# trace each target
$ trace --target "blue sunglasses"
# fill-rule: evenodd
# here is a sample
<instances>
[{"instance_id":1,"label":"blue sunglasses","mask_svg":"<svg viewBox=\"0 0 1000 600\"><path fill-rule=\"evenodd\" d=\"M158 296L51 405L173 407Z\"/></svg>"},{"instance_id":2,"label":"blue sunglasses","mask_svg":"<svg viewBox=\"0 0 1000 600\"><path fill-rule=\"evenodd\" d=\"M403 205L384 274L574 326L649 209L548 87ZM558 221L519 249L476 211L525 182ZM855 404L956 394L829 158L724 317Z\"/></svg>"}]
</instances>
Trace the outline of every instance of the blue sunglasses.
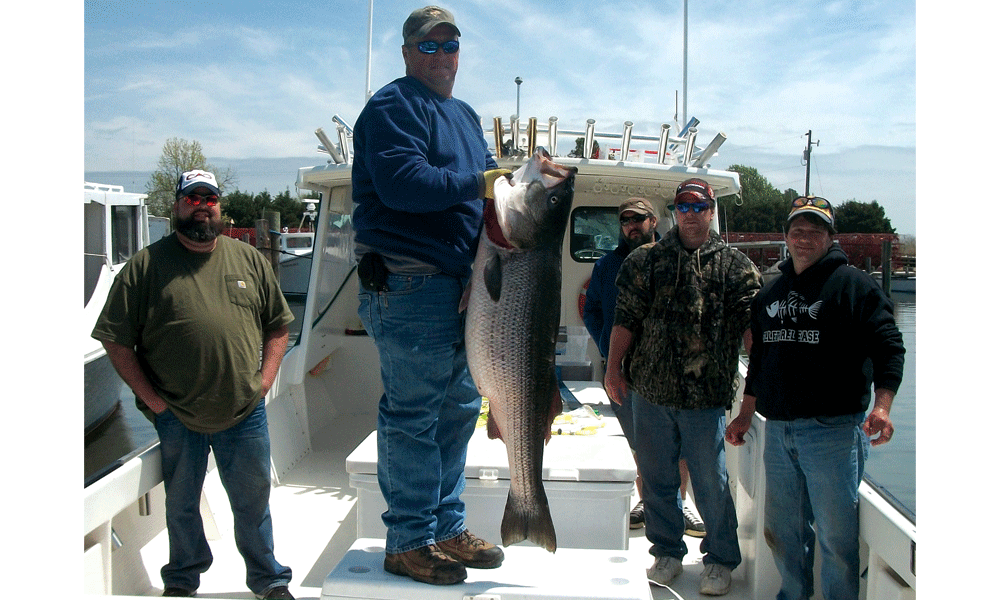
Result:
<instances>
[{"instance_id":1,"label":"blue sunglasses","mask_svg":"<svg viewBox=\"0 0 1000 600\"><path fill-rule=\"evenodd\" d=\"M699 203L680 203L667 207L671 210L675 209L680 212L685 214L692 210L697 214L710 209L711 205L705 202Z\"/></svg>"},{"instance_id":2,"label":"blue sunglasses","mask_svg":"<svg viewBox=\"0 0 1000 600\"><path fill-rule=\"evenodd\" d=\"M423 41L416 44L417 49L424 54L432 55L436 53L439 48L444 51L445 54L455 54L459 49L460 43L456 40L452 40L440 44L434 41Z\"/></svg>"}]
</instances>

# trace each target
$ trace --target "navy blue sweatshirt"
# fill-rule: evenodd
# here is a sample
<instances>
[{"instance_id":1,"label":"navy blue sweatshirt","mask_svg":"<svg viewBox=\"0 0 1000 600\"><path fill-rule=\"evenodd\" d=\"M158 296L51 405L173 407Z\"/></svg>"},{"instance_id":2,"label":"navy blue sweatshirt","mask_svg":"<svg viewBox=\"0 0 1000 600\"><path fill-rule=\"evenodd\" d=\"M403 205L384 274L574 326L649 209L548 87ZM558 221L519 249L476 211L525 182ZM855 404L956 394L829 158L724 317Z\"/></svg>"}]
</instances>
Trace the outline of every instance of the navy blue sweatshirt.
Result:
<instances>
[{"instance_id":1,"label":"navy blue sweatshirt","mask_svg":"<svg viewBox=\"0 0 1000 600\"><path fill-rule=\"evenodd\" d=\"M497 166L486 144L480 118L468 104L455 98L442 98L411 76L406 76L393 81L374 94L360 114L354 129L354 160L352 174L354 209L353 224L359 248L376 251L388 257L403 257L431 266L444 273L463 278L470 275L482 219L483 201L479 198L480 174Z\"/></svg>"},{"instance_id":2,"label":"navy blue sweatshirt","mask_svg":"<svg viewBox=\"0 0 1000 600\"><path fill-rule=\"evenodd\" d=\"M752 302L752 329L753 340L746 384L747 393L756 396L756 409L764 418L779 420L845 415L868 411L872 387L897 391L902 379L905 348L893 315L892 303L870 275L848 265L847 256L837 244L821 260L796 276L790 259L779 265L782 275L767 284Z\"/></svg>"},{"instance_id":3,"label":"navy blue sweatshirt","mask_svg":"<svg viewBox=\"0 0 1000 600\"><path fill-rule=\"evenodd\" d=\"M631 251L627 241L621 237L619 244L614 251L604 255L596 261L592 273L586 292L582 318L589 333L594 340L602 357L606 359L609 351L610 334L613 327L618 290L616 279L622 263ZM654 230L654 241L658 241L661 235Z\"/></svg>"}]
</instances>

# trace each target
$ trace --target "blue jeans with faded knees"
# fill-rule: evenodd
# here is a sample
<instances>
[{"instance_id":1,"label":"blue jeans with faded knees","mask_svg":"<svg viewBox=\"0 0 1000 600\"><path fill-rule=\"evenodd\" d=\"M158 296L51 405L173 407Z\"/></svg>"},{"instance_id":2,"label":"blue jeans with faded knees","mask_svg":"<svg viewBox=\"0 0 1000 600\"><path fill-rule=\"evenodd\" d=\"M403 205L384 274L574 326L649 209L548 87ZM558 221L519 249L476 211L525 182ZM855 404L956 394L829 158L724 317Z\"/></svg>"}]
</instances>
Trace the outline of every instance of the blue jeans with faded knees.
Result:
<instances>
[{"instance_id":1,"label":"blue jeans with faded knees","mask_svg":"<svg viewBox=\"0 0 1000 600\"><path fill-rule=\"evenodd\" d=\"M270 446L265 409L263 399L250 415L233 427L211 435L190 431L168 410L156 417L155 424L160 442L162 467L166 496L166 519L169 543L169 562L160 569L164 587L178 587L193 591L200 586L200 574L208 570L213 559L204 531L200 510L200 498L207 470L209 451L214 452L219 475L228 496L233 514L235 542L247 568L246 585L259 596L275 587L288 585L291 580L291 569L280 564L275 559L271 517L269 509L270 480Z\"/></svg>"},{"instance_id":2,"label":"blue jeans with faded knees","mask_svg":"<svg viewBox=\"0 0 1000 600\"><path fill-rule=\"evenodd\" d=\"M777 600L805 600L814 593L813 568L817 545L822 558L821 577L822 592L826 600L857 600L859 593L859 561L858 490L869 449L869 440L861 429L864 413L851 415L784 421L770 420L766 422L764 459L766 478L765 511L765 538L772 551L782 582Z\"/></svg>"},{"instance_id":3,"label":"blue jeans with faded knees","mask_svg":"<svg viewBox=\"0 0 1000 600\"><path fill-rule=\"evenodd\" d=\"M690 483L707 532L700 545L704 564L719 564L733 570L742 562L737 533L737 519L726 468L724 443L725 409L721 407L706 409L677 409L651 403L638 394L632 394L637 464L643 479L643 495L646 536L651 544L650 554L657 557L669 556L682 559L688 550L683 538L685 528L679 491L681 481L678 463L681 458L687 459Z\"/></svg>"},{"instance_id":4,"label":"blue jeans with faded knees","mask_svg":"<svg viewBox=\"0 0 1000 600\"><path fill-rule=\"evenodd\" d=\"M465 282L447 275L389 275L387 282L389 291L377 293L362 289L359 295L359 317L374 341L379 353L384 393L380 400L377 429L378 464L377 478L388 509L381 517L387 528L386 553L395 554L454 538L465 530L465 505L460 496L465 487L466 452L483 403L469 373L464 340L465 314L458 311Z\"/></svg>"}]
</instances>

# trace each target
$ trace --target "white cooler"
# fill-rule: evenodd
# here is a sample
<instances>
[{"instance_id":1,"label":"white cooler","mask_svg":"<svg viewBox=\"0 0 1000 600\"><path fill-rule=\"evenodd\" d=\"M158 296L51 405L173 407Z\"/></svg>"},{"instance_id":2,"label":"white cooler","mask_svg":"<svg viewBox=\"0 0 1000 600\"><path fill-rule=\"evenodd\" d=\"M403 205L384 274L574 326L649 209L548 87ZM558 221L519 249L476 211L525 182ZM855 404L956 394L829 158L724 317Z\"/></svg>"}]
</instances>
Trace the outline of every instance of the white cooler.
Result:
<instances>
[{"instance_id":1,"label":"white cooler","mask_svg":"<svg viewBox=\"0 0 1000 600\"><path fill-rule=\"evenodd\" d=\"M628 548L628 519L636 475L635 463L617 420L607 404L586 404L581 408L560 415L554 428L563 432L552 436L543 453L543 480L556 532L558 548L581 548L623 550ZM472 532L494 543L500 543L500 526L508 493L510 477L505 445L501 440L489 440L484 427L478 427L470 442L465 472L466 488L462 496L467 508L466 524ZM358 537L384 539L386 530L381 518L387 507L377 483L377 456L376 433L372 432L347 458L346 466L351 486L357 489ZM517 545L534 546L531 542L525 541Z\"/></svg>"},{"instance_id":2,"label":"white cooler","mask_svg":"<svg viewBox=\"0 0 1000 600\"><path fill-rule=\"evenodd\" d=\"M517 546L505 549L505 560L498 569L468 569L467 581L453 585L433 585L417 582L407 577L390 574L384 571L384 539L358 539L337 566L324 581L321 600L349 599L358 600L405 599L410 600L549 600L557 598L571 598L583 600L651 600L651 593L644 567L626 553L606 550L560 549L554 554L541 549Z\"/></svg>"}]
</instances>

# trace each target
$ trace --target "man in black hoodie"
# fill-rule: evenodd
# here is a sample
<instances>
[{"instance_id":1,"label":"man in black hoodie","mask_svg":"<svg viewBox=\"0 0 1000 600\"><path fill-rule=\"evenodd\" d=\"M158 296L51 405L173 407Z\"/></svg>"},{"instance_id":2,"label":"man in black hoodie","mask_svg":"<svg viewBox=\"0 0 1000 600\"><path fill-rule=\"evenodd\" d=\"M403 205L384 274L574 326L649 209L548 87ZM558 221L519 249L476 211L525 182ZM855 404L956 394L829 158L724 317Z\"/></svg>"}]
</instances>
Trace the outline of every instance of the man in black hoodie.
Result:
<instances>
[{"instance_id":1,"label":"man in black hoodie","mask_svg":"<svg viewBox=\"0 0 1000 600\"><path fill-rule=\"evenodd\" d=\"M756 409L765 419L765 534L783 582L778 598L807 598L813 595L813 561L818 545L822 556L821 585L826 600L857 599L859 592L858 488L870 446L889 442L894 431L889 412L902 378L904 349L889 300L870 275L848 265L846 254L834 241L835 221L832 205L824 199L811 196L794 199L786 226L786 242L791 258L778 266L783 274L766 285L752 303L752 341L745 393L739 415L727 427L726 440L740 446ZM871 412L865 416L871 402L873 383L875 400Z\"/></svg>"}]
</instances>

